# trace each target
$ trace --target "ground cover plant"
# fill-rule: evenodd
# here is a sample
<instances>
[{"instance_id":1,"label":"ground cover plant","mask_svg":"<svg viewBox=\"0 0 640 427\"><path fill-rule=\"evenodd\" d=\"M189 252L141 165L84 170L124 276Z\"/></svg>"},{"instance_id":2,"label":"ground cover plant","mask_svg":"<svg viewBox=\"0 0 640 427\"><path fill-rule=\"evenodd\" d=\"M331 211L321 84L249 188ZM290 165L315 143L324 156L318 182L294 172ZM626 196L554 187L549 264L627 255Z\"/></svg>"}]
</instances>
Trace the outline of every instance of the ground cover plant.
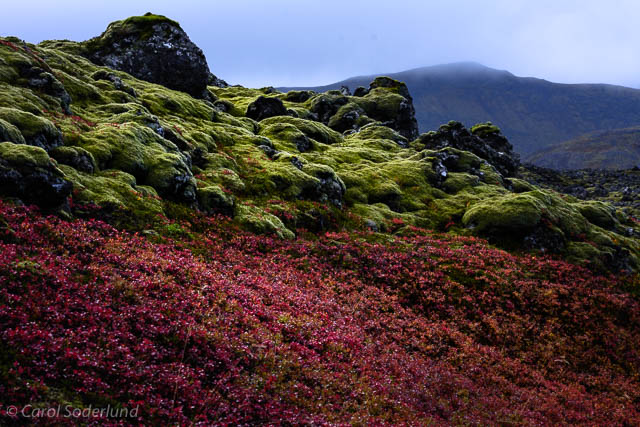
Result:
<instances>
[{"instance_id":1,"label":"ground cover plant","mask_svg":"<svg viewBox=\"0 0 640 427\"><path fill-rule=\"evenodd\" d=\"M640 422L638 372L640 367L639 302L628 290L634 279L595 275L589 270L543 256L509 254L475 238L433 234L417 228L404 237L384 238L372 233L329 232L314 238L289 240L243 232L221 217L196 217L165 223L182 237L157 236L151 239L117 229L93 219L67 221L3 202L0 206L0 325L2 406L31 404L44 407L55 405L141 407L137 420L89 419L84 422L123 424L260 424L279 419L282 423L363 424L556 425L570 423L589 425L633 425ZM51 424L65 420L45 419Z\"/></svg>"}]
</instances>

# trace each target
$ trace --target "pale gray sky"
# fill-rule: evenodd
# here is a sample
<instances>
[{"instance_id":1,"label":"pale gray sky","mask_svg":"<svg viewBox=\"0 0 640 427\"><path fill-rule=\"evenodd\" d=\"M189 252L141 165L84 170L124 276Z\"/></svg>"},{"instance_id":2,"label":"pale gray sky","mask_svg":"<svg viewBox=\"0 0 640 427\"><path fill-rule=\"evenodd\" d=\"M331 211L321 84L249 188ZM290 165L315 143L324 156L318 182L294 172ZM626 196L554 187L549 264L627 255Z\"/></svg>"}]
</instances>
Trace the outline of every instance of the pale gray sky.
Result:
<instances>
[{"instance_id":1,"label":"pale gray sky","mask_svg":"<svg viewBox=\"0 0 640 427\"><path fill-rule=\"evenodd\" d=\"M340 0L212 0L204 1L126 0L93 1L71 0L4 1L0 35L14 35L31 42L53 39L83 40L99 34L111 21L151 11L178 20L194 42L203 49L213 73L231 82L253 87L311 85L326 84L357 75L399 71L423 66L462 61L475 61L491 67L508 70L517 75L538 77L557 82L598 82L640 87L640 0L484 0L384 0Z\"/></svg>"}]
</instances>

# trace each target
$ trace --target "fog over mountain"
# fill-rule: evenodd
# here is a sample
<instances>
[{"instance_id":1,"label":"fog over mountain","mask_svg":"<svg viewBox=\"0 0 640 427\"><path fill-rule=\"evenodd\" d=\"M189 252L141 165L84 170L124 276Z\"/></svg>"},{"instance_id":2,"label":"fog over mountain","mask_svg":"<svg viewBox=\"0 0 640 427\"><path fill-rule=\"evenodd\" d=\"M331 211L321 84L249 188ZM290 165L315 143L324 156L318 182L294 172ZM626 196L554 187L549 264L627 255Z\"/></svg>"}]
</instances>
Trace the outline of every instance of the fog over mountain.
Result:
<instances>
[{"instance_id":1,"label":"fog over mountain","mask_svg":"<svg viewBox=\"0 0 640 427\"><path fill-rule=\"evenodd\" d=\"M640 27L632 17L640 16L640 3L632 0L621 0L611 4L598 0L537 1L515 0L496 0L489 2L466 0L435 1L401 0L390 2L356 0L352 1L244 0L232 2L144 0L133 1L86 2L75 0L44 1L35 0L27 2L3 2L0 35L14 35L33 43L49 38L84 40L95 35L95 28L105 28L108 23L124 16L139 15L149 11L169 16L178 21L196 44L202 48L215 74L228 81L250 87L308 85L322 85L351 76L405 70L427 65L465 61L476 61L494 68L509 70L517 75L533 76L564 83L607 83L639 87L640 63L637 47L640 43Z\"/></svg>"},{"instance_id":2,"label":"fog over mountain","mask_svg":"<svg viewBox=\"0 0 640 427\"><path fill-rule=\"evenodd\" d=\"M518 77L507 71L493 69L476 63L464 62L419 68L397 73L385 74L406 83L413 98L417 118L421 132L437 129L442 124L452 120L458 120L469 126L481 122L490 121L499 126L513 144L517 151L526 156L538 150L593 131L623 128L640 125L640 90L618 86L599 84L561 84L531 77ZM359 86L366 86L373 76L362 76L348 79L329 85L311 88L318 91L337 89L344 85L352 90Z\"/></svg>"}]
</instances>

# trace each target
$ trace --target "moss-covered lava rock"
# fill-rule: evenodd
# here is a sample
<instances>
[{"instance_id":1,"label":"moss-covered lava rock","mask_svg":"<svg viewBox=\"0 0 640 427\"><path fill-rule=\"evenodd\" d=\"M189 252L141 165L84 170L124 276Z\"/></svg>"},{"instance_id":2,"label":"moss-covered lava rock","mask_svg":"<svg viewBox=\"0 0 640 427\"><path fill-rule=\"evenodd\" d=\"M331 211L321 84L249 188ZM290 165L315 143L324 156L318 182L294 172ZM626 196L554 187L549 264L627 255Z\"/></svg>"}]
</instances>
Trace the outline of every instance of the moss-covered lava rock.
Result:
<instances>
[{"instance_id":1,"label":"moss-covered lava rock","mask_svg":"<svg viewBox=\"0 0 640 427\"><path fill-rule=\"evenodd\" d=\"M0 147L0 196L19 198L27 203L34 203L48 209L56 209L65 204L73 186L71 182L66 179L64 173L59 169L42 148L21 144L15 144L11 142L1 142Z\"/></svg>"},{"instance_id":2,"label":"moss-covered lava rock","mask_svg":"<svg viewBox=\"0 0 640 427\"><path fill-rule=\"evenodd\" d=\"M178 23L162 16L149 13L143 16L134 17L111 23L103 34L84 43L83 50L88 58L97 64L126 72L138 78L191 94L194 98L204 96L210 73L206 59L203 53L189 38Z\"/></svg>"}]
</instances>

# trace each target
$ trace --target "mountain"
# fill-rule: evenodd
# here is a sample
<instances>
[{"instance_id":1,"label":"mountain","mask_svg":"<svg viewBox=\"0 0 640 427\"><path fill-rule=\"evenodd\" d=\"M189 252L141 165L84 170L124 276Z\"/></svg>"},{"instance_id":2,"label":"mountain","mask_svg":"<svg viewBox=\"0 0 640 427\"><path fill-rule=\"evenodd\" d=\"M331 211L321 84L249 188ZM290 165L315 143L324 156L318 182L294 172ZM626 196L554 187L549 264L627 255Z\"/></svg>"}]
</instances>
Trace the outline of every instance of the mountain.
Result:
<instances>
[{"instance_id":1,"label":"mountain","mask_svg":"<svg viewBox=\"0 0 640 427\"><path fill-rule=\"evenodd\" d=\"M418 123L421 132L437 129L441 124L453 120L458 120L469 126L483 122L490 121L499 126L518 152L527 155L544 148L579 136L592 131L617 129L640 125L640 90L604 84L561 84L535 78L518 77L506 71L492 69L476 63L455 63L419 68L403 72L384 74L392 78L406 83L413 98ZM282 90L301 89L324 91L346 86L353 90L359 86L366 86L374 76L361 76L347 79L330 85L307 88L282 88Z\"/></svg>"},{"instance_id":2,"label":"mountain","mask_svg":"<svg viewBox=\"0 0 640 427\"><path fill-rule=\"evenodd\" d=\"M633 168L640 165L640 126L630 128L595 132L558 144L528 156L526 160L540 166L556 169L568 170L589 168L594 169L609 169L613 170Z\"/></svg>"}]
</instances>

